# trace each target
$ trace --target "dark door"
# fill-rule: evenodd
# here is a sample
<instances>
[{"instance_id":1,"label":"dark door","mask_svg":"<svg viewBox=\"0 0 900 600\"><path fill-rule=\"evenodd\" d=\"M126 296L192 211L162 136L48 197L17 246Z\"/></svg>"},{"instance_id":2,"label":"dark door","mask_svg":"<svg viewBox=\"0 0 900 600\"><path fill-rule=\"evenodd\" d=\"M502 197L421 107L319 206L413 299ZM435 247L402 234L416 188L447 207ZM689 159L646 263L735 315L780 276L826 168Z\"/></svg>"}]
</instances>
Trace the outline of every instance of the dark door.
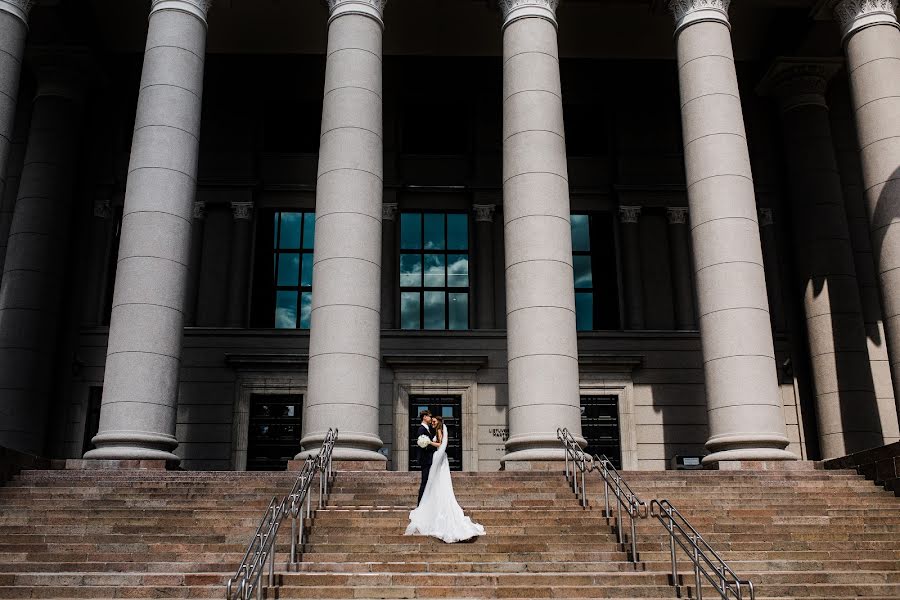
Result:
<instances>
[{"instance_id":1,"label":"dark door","mask_svg":"<svg viewBox=\"0 0 900 600\"><path fill-rule=\"evenodd\" d=\"M94 448L92 440L98 433L102 400L103 386L93 386L89 388L89 394L86 414L82 454Z\"/></svg>"},{"instance_id":2,"label":"dark door","mask_svg":"<svg viewBox=\"0 0 900 600\"><path fill-rule=\"evenodd\" d=\"M429 410L433 415L442 417L447 428L449 439L447 449L447 454L451 471L462 471L462 458L461 403L461 396L410 396L409 427L410 431L409 460L409 471L421 471L418 461L417 431L421 421L419 417L420 411Z\"/></svg>"},{"instance_id":3,"label":"dark door","mask_svg":"<svg viewBox=\"0 0 900 600\"><path fill-rule=\"evenodd\" d=\"M581 419L583 436L589 444L585 450L591 455L605 455L613 464L616 469L621 469L621 455L617 396L581 396Z\"/></svg>"},{"instance_id":4,"label":"dark door","mask_svg":"<svg viewBox=\"0 0 900 600\"><path fill-rule=\"evenodd\" d=\"M275 395L261 394L251 396L248 440L247 471L271 471L286 470L287 464L300 450L301 422L303 395L283 394Z\"/></svg>"}]
</instances>

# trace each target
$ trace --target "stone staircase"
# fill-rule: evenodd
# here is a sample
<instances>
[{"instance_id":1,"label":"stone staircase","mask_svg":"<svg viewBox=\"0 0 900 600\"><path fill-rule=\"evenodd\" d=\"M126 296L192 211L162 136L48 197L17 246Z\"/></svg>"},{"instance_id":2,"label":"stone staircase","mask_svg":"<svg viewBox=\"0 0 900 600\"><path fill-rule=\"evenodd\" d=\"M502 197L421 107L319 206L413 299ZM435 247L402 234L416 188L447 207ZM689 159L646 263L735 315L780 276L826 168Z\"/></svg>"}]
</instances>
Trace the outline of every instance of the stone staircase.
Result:
<instances>
[{"instance_id":1,"label":"stone staircase","mask_svg":"<svg viewBox=\"0 0 900 600\"><path fill-rule=\"evenodd\" d=\"M645 519L638 524L640 562L633 564L615 539L614 520L603 517L602 488L596 478L587 481L591 509L583 510L559 472L454 473L457 497L469 515L486 526L488 535L470 543L449 545L427 538L402 536L418 488L417 473L339 472L327 508L315 513L301 566L287 569L287 532L281 536L276 589L265 590L268 598L302 598L676 598L671 586L668 541L659 522ZM242 558L248 539L270 499L290 489L291 474L98 470L94 471L25 471L0 490L0 598L223 598L225 582ZM900 599L900 500L849 471L800 470L783 472L635 472L623 474L643 498L669 498L741 576L755 581L758 599ZM681 560L682 596L696 597L688 562ZM705 598L714 598L712 589L703 588Z\"/></svg>"}]
</instances>

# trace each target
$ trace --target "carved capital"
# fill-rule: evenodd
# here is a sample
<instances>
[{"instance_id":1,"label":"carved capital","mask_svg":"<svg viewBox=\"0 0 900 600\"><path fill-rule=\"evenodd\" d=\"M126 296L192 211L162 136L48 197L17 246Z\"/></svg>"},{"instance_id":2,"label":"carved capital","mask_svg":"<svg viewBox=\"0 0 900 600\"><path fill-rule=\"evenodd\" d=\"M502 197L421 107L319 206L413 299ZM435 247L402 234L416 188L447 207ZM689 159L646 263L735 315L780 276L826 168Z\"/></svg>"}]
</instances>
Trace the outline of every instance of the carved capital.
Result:
<instances>
[{"instance_id":1,"label":"carved capital","mask_svg":"<svg viewBox=\"0 0 900 600\"><path fill-rule=\"evenodd\" d=\"M382 220L395 221L398 210L398 203L382 203Z\"/></svg>"},{"instance_id":2,"label":"carved capital","mask_svg":"<svg viewBox=\"0 0 900 600\"><path fill-rule=\"evenodd\" d=\"M619 218L621 223L626 224L637 224L641 213L641 206L619 206Z\"/></svg>"},{"instance_id":3,"label":"carved capital","mask_svg":"<svg viewBox=\"0 0 900 600\"><path fill-rule=\"evenodd\" d=\"M206 203L203 201L195 201L193 205L193 218L196 220L205 220L206 214Z\"/></svg>"},{"instance_id":4,"label":"carved capital","mask_svg":"<svg viewBox=\"0 0 900 600\"><path fill-rule=\"evenodd\" d=\"M758 211L759 226L762 227L770 226L774 224L773 215L773 210L770 208L759 208Z\"/></svg>"},{"instance_id":5,"label":"carved capital","mask_svg":"<svg viewBox=\"0 0 900 600\"><path fill-rule=\"evenodd\" d=\"M829 81L843 67L843 60L837 59L778 58L756 90L761 94L771 96L778 99L781 110L785 112L803 106L819 106L827 108L825 95Z\"/></svg>"},{"instance_id":6,"label":"carved capital","mask_svg":"<svg viewBox=\"0 0 900 600\"><path fill-rule=\"evenodd\" d=\"M27 25L30 12L31 9L35 3L35 0L0 0L0 12L5 12L9 13L23 21Z\"/></svg>"},{"instance_id":7,"label":"carved capital","mask_svg":"<svg viewBox=\"0 0 900 600\"><path fill-rule=\"evenodd\" d=\"M252 218L253 202L232 202L231 205L234 220L249 220Z\"/></svg>"},{"instance_id":8,"label":"carved capital","mask_svg":"<svg viewBox=\"0 0 900 600\"><path fill-rule=\"evenodd\" d=\"M898 0L830 0L829 4L835 19L838 23L841 33L843 43L852 35L865 28L876 25L885 25L900 27L896 14Z\"/></svg>"},{"instance_id":9,"label":"carved capital","mask_svg":"<svg viewBox=\"0 0 900 600\"><path fill-rule=\"evenodd\" d=\"M730 28L728 17L728 11L731 0L668 0L668 7L675 21L675 31L676 35L684 28L694 23L714 21L723 23Z\"/></svg>"},{"instance_id":10,"label":"carved capital","mask_svg":"<svg viewBox=\"0 0 900 600\"><path fill-rule=\"evenodd\" d=\"M667 217L669 225L676 225L685 224L687 221L688 211L688 207L667 207Z\"/></svg>"},{"instance_id":11,"label":"carved capital","mask_svg":"<svg viewBox=\"0 0 900 600\"><path fill-rule=\"evenodd\" d=\"M354 14L367 16L375 20L384 28L384 10L388 0L327 0L330 13L329 22L330 23L340 16Z\"/></svg>"},{"instance_id":12,"label":"carved capital","mask_svg":"<svg viewBox=\"0 0 900 600\"><path fill-rule=\"evenodd\" d=\"M494 214L496 210L496 204L474 204L472 208L475 214L475 218L476 222L485 222L492 223Z\"/></svg>"},{"instance_id":13,"label":"carved capital","mask_svg":"<svg viewBox=\"0 0 900 600\"><path fill-rule=\"evenodd\" d=\"M206 24L209 10L214 0L152 0L150 13L151 15L155 12L165 10L173 10L187 13L193 15Z\"/></svg>"},{"instance_id":14,"label":"carved capital","mask_svg":"<svg viewBox=\"0 0 900 600\"><path fill-rule=\"evenodd\" d=\"M100 219L108 219L111 217L112 213L111 207L109 199L98 199L93 202L93 216Z\"/></svg>"},{"instance_id":15,"label":"carved capital","mask_svg":"<svg viewBox=\"0 0 900 600\"><path fill-rule=\"evenodd\" d=\"M558 26L556 15L556 10L559 4L559 0L498 0L503 18L503 28L505 28L514 21L524 18L541 18L550 21L554 26Z\"/></svg>"}]
</instances>

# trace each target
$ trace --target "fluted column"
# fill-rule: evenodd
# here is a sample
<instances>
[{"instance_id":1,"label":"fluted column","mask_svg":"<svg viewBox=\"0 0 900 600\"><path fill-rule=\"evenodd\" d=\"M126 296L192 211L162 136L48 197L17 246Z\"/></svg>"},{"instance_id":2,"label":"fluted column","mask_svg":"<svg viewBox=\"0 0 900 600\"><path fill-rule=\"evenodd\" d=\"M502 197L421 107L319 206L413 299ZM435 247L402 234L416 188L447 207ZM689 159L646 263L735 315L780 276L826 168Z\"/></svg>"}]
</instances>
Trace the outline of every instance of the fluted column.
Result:
<instances>
[{"instance_id":1,"label":"fluted column","mask_svg":"<svg viewBox=\"0 0 900 600\"><path fill-rule=\"evenodd\" d=\"M203 247L206 213L206 203L202 201L195 201L193 205L193 212L191 224L191 241L187 287L185 305L185 315L184 322L185 326L194 326L196 322L197 302L199 290L199 283L202 264Z\"/></svg>"},{"instance_id":2,"label":"fluted column","mask_svg":"<svg viewBox=\"0 0 900 600\"><path fill-rule=\"evenodd\" d=\"M211 0L152 0L127 182L107 355L99 432L92 440L96 448L84 456L91 459L148 459L177 460L175 431L180 362L191 243L191 229L195 197L207 26L206 17Z\"/></svg>"},{"instance_id":3,"label":"fluted column","mask_svg":"<svg viewBox=\"0 0 900 600\"><path fill-rule=\"evenodd\" d=\"M37 62L38 90L34 101L23 169L9 235L9 243L0 286L0 445L41 456L44 452L48 407L50 403L51 375L66 264L82 108L82 74L66 64L68 50L39 57Z\"/></svg>"},{"instance_id":4,"label":"fluted column","mask_svg":"<svg viewBox=\"0 0 900 600\"><path fill-rule=\"evenodd\" d=\"M379 433L380 303L383 178L382 91L382 49L384 0L329 0L330 14L316 200L315 250L309 360L309 385L305 403L300 459L317 450L329 427L339 427L340 434L334 457L346 460L386 461L377 451L383 446Z\"/></svg>"},{"instance_id":5,"label":"fluted column","mask_svg":"<svg viewBox=\"0 0 900 600\"><path fill-rule=\"evenodd\" d=\"M16 115L16 107L19 91L21 68L28 29L28 15L34 0L0 0L0 205L3 201L7 177L7 168L11 151ZM0 211L0 268L5 259L10 222L7 218L11 218L11 212Z\"/></svg>"},{"instance_id":6,"label":"fluted column","mask_svg":"<svg viewBox=\"0 0 900 600\"><path fill-rule=\"evenodd\" d=\"M252 224L253 202L231 202L233 221L231 247L231 262L226 319L226 327L245 327L247 323L247 317L246 313L249 282L250 242L252 235Z\"/></svg>"},{"instance_id":7,"label":"fluted column","mask_svg":"<svg viewBox=\"0 0 900 600\"><path fill-rule=\"evenodd\" d=\"M496 205L492 204L477 204L472 206L475 214L476 234L476 275L475 279L477 296L476 301L476 325L478 329L493 329L495 325L494 316L494 281L493 248L493 221Z\"/></svg>"},{"instance_id":8,"label":"fluted column","mask_svg":"<svg viewBox=\"0 0 900 600\"><path fill-rule=\"evenodd\" d=\"M622 243L623 278L626 322L625 329L638 330L645 328L643 300L643 282L641 264L641 253L639 220L641 212L641 206L619 206L619 213L620 231Z\"/></svg>"},{"instance_id":9,"label":"fluted column","mask_svg":"<svg viewBox=\"0 0 900 600\"><path fill-rule=\"evenodd\" d=\"M866 342L866 335L843 196L824 94L829 80L840 67L838 63L783 59L777 62L763 83L763 92L778 98L781 111L793 211L794 235L798 249L798 271L802 280L803 300L816 401L819 440L823 458L829 459L881 445L883 441Z\"/></svg>"},{"instance_id":10,"label":"fluted column","mask_svg":"<svg viewBox=\"0 0 900 600\"><path fill-rule=\"evenodd\" d=\"M398 211L398 205L395 201L390 203L383 203L382 218L382 273L383 281L381 287L381 328L386 329L392 329L396 327L394 319L396 310L395 301L397 293L397 244L396 236L397 232L396 219Z\"/></svg>"},{"instance_id":11,"label":"fluted column","mask_svg":"<svg viewBox=\"0 0 900 600\"><path fill-rule=\"evenodd\" d=\"M693 287L691 275L691 264L689 234L687 223L688 209L684 207L669 207L667 211L668 225L668 235L673 285L676 328L680 330L696 330L696 325L694 310Z\"/></svg>"},{"instance_id":12,"label":"fluted column","mask_svg":"<svg viewBox=\"0 0 900 600\"><path fill-rule=\"evenodd\" d=\"M849 79L861 161L867 211L869 216L873 249L881 290L884 318L895 398L900 398L900 250L900 135L900 44L900 28L896 14L898 0L840 0L830 3L839 25L847 60L846 67Z\"/></svg>"},{"instance_id":13,"label":"fluted column","mask_svg":"<svg viewBox=\"0 0 900 600\"><path fill-rule=\"evenodd\" d=\"M701 5L687 0L673 0L668 4L676 20L676 39L685 162L699 318L702 345L710 438L705 446L712 452L704 460L705 464L733 460L794 460L798 457L784 450L788 446L782 403L778 385L752 176L727 16L728 0L712 0Z\"/></svg>"},{"instance_id":14,"label":"fluted column","mask_svg":"<svg viewBox=\"0 0 900 600\"><path fill-rule=\"evenodd\" d=\"M580 397L568 180L557 41L556 0L500 0L503 18L503 155L504 233L506 249L507 342L509 390L509 436L503 461L563 459L556 435L556 427L566 427L580 439Z\"/></svg>"}]
</instances>

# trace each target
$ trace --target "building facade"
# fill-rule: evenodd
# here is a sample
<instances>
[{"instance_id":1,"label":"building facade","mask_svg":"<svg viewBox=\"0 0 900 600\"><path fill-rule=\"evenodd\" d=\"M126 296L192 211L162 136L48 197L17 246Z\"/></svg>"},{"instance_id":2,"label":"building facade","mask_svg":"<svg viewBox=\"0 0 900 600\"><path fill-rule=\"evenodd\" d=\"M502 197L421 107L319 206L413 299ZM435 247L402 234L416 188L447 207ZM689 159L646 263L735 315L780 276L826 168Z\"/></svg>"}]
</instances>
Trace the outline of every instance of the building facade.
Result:
<instances>
[{"instance_id":1,"label":"building facade","mask_svg":"<svg viewBox=\"0 0 900 600\"><path fill-rule=\"evenodd\" d=\"M718 461L826 459L900 440L896 383L900 377L900 98L900 33L894 0L771 1L730 5L728 0L611 3L595 0L429 0L225 1L195 0L0 0L0 263L0 445L53 458L165 459L189 469L278 469L316 449L330 426L341 429L336 456L398 470L416 469L410 431L423 407L445 416L452 432L451 466L463 470L495 470L505 463L560 458L557 429L564 426L626 469L664 469L679 457Z\"/></svg>"}]
</instances>

